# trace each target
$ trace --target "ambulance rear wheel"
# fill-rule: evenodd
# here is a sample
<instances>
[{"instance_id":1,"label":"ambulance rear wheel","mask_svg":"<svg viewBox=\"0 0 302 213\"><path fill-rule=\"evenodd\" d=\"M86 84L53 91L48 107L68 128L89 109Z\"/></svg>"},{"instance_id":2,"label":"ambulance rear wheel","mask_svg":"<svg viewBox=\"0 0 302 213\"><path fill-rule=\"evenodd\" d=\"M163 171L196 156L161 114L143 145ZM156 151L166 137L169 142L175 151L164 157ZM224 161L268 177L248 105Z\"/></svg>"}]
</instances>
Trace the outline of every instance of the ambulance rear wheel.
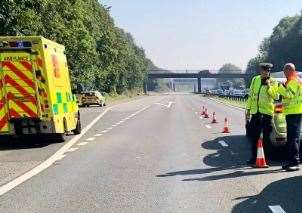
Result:
<instances>
[{"instance_id":1,"label":"ambulance rear wheel","mask_svg":"<svg viewBox=\"0 0 302 213\"><path fill-rule=\"evenodd\" d=\"M77 135L81 134L82 126L81 128L81 123L80 119L78 119L76 127L77 128L73 130L73 132L76 136Z\"/></svg>"},{"instance_id":2,"label":"ambulance rear wheel","mask_svg":"<svg viewBox=\"0 0 302 213\"><path fill-rule=\"evenodd\" d=\"M65 141L65 134L63 133L58 133L54 134L54 140L58 143L66 142Z\"/></svg>"}]
</instances>

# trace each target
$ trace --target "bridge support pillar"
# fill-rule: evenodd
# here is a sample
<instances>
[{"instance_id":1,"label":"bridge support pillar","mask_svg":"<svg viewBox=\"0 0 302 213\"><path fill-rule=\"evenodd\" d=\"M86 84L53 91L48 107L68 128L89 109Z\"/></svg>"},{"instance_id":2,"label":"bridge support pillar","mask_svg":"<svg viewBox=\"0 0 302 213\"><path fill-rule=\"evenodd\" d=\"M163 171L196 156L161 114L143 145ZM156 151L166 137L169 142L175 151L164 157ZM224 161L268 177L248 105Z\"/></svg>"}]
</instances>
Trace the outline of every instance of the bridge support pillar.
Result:
<instances>
[{"instance_id":1,"label":"bridge support pillar","mask_svg":"<svg viewBox=\"0 0 302 213\"><path fill-rule=\"evenodd\" d=\"M149 82L147 78L144 82L144 86L143 84L144 89L144 93L147 94L148 92L148 82Z\"/></svg>"},{"instance_id":2,"label":"bridge support pillar","mask_svg":"<svg viewBox=\"0 0 302 213\"><path fill-rule=\"evenodd\" d=\"M198 89L197 87L198 91L196 92L201 93L201 79L199 76L197 79Z\"/></svg>"}]
</instances>

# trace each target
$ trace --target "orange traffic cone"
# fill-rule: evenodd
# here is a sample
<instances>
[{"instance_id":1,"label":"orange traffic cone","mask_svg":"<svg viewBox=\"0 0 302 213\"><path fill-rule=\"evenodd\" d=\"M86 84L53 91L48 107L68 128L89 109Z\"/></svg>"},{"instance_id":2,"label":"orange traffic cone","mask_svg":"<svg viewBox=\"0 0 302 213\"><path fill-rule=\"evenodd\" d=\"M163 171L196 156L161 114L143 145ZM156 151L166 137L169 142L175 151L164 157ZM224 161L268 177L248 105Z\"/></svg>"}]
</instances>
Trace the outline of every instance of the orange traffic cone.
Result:
<instances>
[{"instance_id":1,"label":"orange traffic cone","mask_svg":"<svg viewBox=\"0 0 302 213\"><path fill-rule=\"evenodd\" d=\"M206 107L205 110L204 118L209 118L208 112Z\"/></svg>"},{"instance_id":2,"label":"orange traffic cone","mask_svg":"<svg viewBox=\"0 0 302 213\"><path fill-rule=\"evenodd\" d=\"M213 118L211 123L213 123L211 124L217 123L216 116L215 112L213 112Z\"/></svg>"},{"instance_id":3,"label":"orange traffic cone","mask_svg":"<svg viewBox=\"0 0 302 213\"><path fill-rule=\"evenodd\" d=\"M205 107L203 105L202 110L201 116L202 114L202 116L205 115Z\"/></svg>"},{"instance_id":4,"label":"orange traffic cone","mask_svg":"<svg viewBox=\"0 0 302 213\"><path fill-rule=\"evenodd\" d=\"M261 133L259 140L258 138L257 147L257 155L256 162L254 166L256 168L267 168L269 167L266 162L263 148L263 134Z\"/></svg>"},{"instance_id":5,"label":"orange traffic cone","mask_svg":"<svg viewBox=\"0 0 302 213\"><path fill-rule=\"evenodd\" d=\"M230 133L230 131L228 127L228 122L227 118L225 118L224 123L225 124L223 129L222 133Z\"/></svg>"}]
</instances>

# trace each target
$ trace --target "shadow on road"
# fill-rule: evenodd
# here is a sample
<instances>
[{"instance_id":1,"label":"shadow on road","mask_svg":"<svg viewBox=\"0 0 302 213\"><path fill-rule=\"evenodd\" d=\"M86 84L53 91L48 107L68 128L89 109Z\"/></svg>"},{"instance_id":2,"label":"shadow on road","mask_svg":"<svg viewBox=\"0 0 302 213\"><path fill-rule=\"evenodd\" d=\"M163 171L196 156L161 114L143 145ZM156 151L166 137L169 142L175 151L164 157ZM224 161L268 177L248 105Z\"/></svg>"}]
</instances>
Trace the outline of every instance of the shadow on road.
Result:
<instances>
[{"instance_id":1,"label":"shadow on road","mask_svg":"<svg viewBox=\"0 0 302 213\"><path fill-rule=\"evenodd\" d=\"M0 139L0 151L7 150L12 150L29 149L40 148L45 147L51 144L55 143L62 142L56 138L49 137L43 137L33 136L21 138L16 138L1 136Z\"/></svg>"},{"instance_id":2,"label":"shadow on road","mask_svg":"<svg viewBox=\"0 0 302 213\"><path fill-rule=\"evenodd\" d=\"M168 172L168 173L159 175L156 177L182 176L197 175L203 175L203 177L191 178L183 179L183 181L209 181L242 177L242 176L246 176L266 174L277 172L281 172L279 168L274 170L257 170L246 166L245 160L249 159L250 155L249 143L247 138L242 135L236 135L232 136L219 137L211 141L207 141L201 144L202 149L215 150L217 151L208 155L203 158L203 163L210 168L202 168L190 170ZM217 174L211 175L211 173L222 171L227 171L232 169L231 173ZM228 147L223 147L220 143L220 141L225 141L228 145ZM280 162L270 162L270 165L280 165ZM204 176L205 173L208 176Z\"/></svg>"},{"instance_id":3,"label":"shadow on road","mask_svg":"<svg viewBox=\"0 0 302 213\"><path fill-rule=\"evenodd\" d=\"M285 179L274 182L265 187L263 191L259 194L255 196L249 197L240 197L235 200L241 200L249 198L238 204L233 208L232 213L240 213L244 212L244 213L267 212L273 212L269 210L269 206L280 206L287 212L293 213L297 213L301 212L302 208L302 199L301 195L302 191L302 177L300 176Z\"/></svg>"}]
</instances>

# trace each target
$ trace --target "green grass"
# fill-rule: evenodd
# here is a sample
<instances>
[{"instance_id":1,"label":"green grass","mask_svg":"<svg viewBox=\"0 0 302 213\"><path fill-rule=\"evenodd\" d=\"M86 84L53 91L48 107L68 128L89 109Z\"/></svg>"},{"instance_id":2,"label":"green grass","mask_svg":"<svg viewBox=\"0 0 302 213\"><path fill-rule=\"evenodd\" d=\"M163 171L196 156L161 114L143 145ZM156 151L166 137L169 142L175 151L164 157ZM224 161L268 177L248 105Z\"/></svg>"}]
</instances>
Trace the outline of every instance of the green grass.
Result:
<instances>
[{"instance_id":1,"label":"green grass","mask_svg":"<svg viewBox=\"0 0 302 213\"><path fill-rule=\"evenodd\" d=\"M214 99L229 105L236 106L241 108L245 108L246 106L246 102L245 100L241 100L234 98L217 97L211 97Z\"/></svg>"},{"instance_id":2,"label":"green grass","mask_svg":"<svg viewBox=\"0 0 302 213\"><path fill-rule=\"evenodd\" d=\"M123 94L119 94L121 95L114 93L109 94L106 98L107 98L107 102L110 103L121 101L133 98L140 96L143 96L144 94L140 92L134 91L128 91Z\"/></svg>"}]
</instances>

